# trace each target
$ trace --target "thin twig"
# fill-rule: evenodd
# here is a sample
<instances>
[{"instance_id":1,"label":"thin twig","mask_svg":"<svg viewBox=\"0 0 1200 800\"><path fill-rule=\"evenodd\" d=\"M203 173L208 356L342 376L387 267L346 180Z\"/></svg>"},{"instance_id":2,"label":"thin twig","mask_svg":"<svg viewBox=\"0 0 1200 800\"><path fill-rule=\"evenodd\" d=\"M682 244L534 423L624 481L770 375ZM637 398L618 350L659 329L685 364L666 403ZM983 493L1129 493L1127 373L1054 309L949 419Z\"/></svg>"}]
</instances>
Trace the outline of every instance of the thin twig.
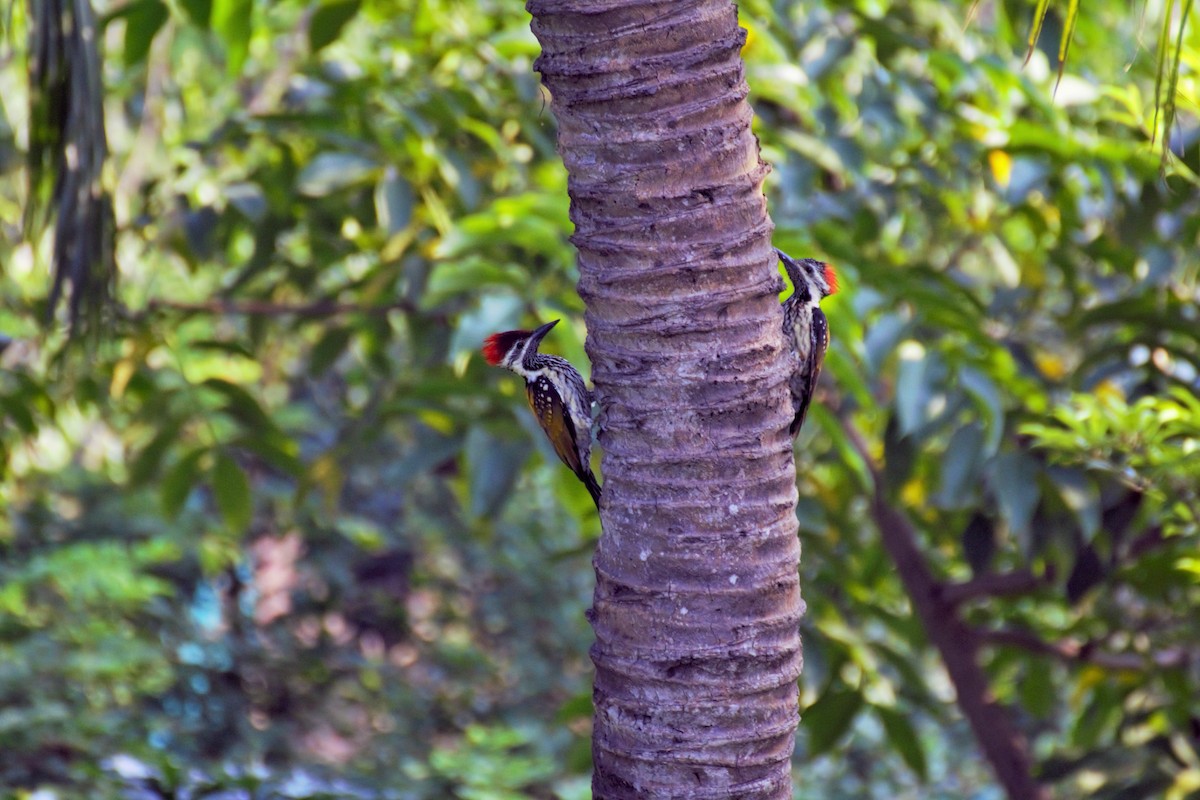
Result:
<instances>
[{"instance_id":1,"label":"thin twig","mask_svg":"<svg viewBox=\"0 0 1200 800\"><path fill-rule=\"evenodd\" d=\"M1031 652L1050 656L1068 663L1086 663L1113 670L1134 671L1143 672L1152 669L1168 669L1183 666L1188 660L1188 652L1180 648L1166 650L1158 654L1144 656L1132 653L1114 653L1102 650L1093 642L1083 642L1067 639L1056 642L1046 641L1031 631L1014 628L993 630L979 630L979 634L985 642L992 645L1017 647Z\"/></svg>"},{"instance_id":2,"label":"thin twig","mask_svg":"<svg viewBox=\"0 0 1200 800\"><path fill-rule=\"evenodd\" d=\"M981 598L1021 595L1030 593L1047 584L1047 577L1036 575L1028 569L1021 569L1010 572L1002 573L987 573L965 582L942 585L941 599L950 604L957 606Z\"/></svg>"},{"instance_id":3,"label":"thin twig","mask_svg":"<svg viewBox=\"0 0 1200 800\"><path fill-rule=\"evenodd\" d=\"M406 299L378 305L368 305L331 301L319 301L307 304L292 304L254 300L232 300L216 299L207 301L193 302L154 300L147 302L146 310L150 312L170 311L230 315L324 317L348 314L382 315L393 311L416 312L416 306Z\"/></svg>"}]
</instances>

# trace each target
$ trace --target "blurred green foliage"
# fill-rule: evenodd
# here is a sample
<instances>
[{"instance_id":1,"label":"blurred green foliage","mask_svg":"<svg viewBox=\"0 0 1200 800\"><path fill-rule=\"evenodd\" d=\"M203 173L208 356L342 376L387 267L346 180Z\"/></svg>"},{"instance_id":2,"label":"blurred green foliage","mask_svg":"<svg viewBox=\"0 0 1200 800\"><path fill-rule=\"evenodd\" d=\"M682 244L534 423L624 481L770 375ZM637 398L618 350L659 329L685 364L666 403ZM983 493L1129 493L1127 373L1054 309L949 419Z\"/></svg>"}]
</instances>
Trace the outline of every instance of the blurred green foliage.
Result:
<instances>
[{"instance_id":1,"label":"blurred green foliage","mask_svg":"<svg viewBox=\"0 0 1200 800\"><path fill-rule=\"evenodd\" d=\"M122 311L106 336L82 350L40 330L49 284L46 242L20 239L28 106L19 36L0 68L0 332L14 339L0 354L0 787L65 797L176 796L226 789L248 796L445 798L587 797L591 548L600 530L588 496L541 439L512 376L485 367L475 350L487 332L560 316L552 347L585 362L563 168L533 64L538 49L518 4L491 2L140 0L100 4ZM844 290L827 305L833 334L824 393L797 445L807 618L798 797L997 797L862 502L872 477L845 433L857 427L881 463L888 496L916 523L936 573L948 579L1027 567L1046 579L1035 593L972 604L970 622L1076 648L1070 658L1000 644L985 651L996 695L1017 708L1045 774L1068 796L1185 798L1200 786L1199 655L1191 610L1200 602L1197 503L1200 243L1198 25L1185 28L1168 164L1153 146L1156 53L1140 49L1138 15L1119 2L1091 6L1077 19L1071 61L1052 100L1060 18L1047 17L1045 48L1020 67L1032 6L1014 2L983 3L965 28L969 3L741 4L749 75L779 246L837 263Z\"/></svg>"}]
</instances>

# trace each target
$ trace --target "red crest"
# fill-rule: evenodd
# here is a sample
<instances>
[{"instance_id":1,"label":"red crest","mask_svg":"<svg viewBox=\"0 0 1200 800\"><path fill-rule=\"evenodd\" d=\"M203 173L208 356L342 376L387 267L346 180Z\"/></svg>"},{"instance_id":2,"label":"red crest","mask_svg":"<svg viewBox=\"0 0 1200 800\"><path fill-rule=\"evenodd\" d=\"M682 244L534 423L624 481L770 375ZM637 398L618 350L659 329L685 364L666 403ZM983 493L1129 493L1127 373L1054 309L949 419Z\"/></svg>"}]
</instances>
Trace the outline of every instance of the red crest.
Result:
<instances>
[{"instance_id":1,"label":"red crest","mask_svg":"<svg viewBox=\"0 0 1200 800\"><path fill-rule=\"evenodd\" d=\"M493 334L487 337L483 343L482 352L488 364L495 366L499 365L515 343L529 335L531 331L515 330Z\"/></svg>"},{"instance_id":2,"label":"red crest","mask_svg":"<svg viewBox=\"0 0 1200 800\"><path fill-rule=\"evenodd\" d=\"M824 277L829 289L829 294L832 295L838 291L838 280L836 272L833 266L829 264L824 264Z\"/></svg>"}]
</instances>

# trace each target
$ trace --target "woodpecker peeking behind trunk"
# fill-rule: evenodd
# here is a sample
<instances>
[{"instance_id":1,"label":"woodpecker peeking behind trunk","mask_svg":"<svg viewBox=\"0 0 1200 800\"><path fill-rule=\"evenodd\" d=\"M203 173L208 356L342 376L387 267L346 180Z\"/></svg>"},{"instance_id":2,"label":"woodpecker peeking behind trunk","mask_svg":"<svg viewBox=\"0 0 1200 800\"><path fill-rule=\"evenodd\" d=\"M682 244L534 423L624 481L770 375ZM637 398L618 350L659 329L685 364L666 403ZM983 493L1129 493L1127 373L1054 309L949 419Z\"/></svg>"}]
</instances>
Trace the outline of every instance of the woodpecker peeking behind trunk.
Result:
<instances>
[{"instance_id":1,"label":"woodpecker peeking behind trunk","mask_svg":"<svg viewBox=\"0 0 1200 800\"><path fill-rule=\"evenodd\" d=\"M838 291L837 277L833 266L813 259L793 259L782 251L775 248L793 286L793 293L783 303L784 320L783 329L785 337L792 351L794 366L789 384L792 394L794 417L789 429L790 434L794 437L803 425L822 367L829 340L827 320L819 305L822 299Z\"/></svg>"},{"instance_id":2,"label":"woodpecker peeking behind trunk","mask_svg":"<svg viewBox=\"0 0 1200 800\"><path fill-rule=\"evenodd\" d=\"M601 489L590 467L591 429L591 396L580 373L562 357L538 353L538 348L542 339L560 320L554 320L534 330L515 330L493 334L485 340L482 351L489 365L506 367L525 379L528 403L558 456L584 484L599 509Z\"/></svg>"}]
</instances>

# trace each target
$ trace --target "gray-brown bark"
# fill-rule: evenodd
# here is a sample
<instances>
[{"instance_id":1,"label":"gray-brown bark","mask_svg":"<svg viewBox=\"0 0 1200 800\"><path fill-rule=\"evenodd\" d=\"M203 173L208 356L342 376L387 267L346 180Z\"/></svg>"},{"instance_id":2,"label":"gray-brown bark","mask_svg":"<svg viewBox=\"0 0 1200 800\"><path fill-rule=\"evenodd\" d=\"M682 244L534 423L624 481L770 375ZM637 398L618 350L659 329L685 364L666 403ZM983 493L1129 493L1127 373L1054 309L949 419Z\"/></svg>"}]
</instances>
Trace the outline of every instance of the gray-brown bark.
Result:
<instances>
[{"instance_id":1,"label":"gray-brown bark","mask_svg":"<svg viewBox=\"0 0 1200 800\"><path fill-rule=\"evenodd\" d=\"M639 2L529 0L534 30L544 49L537 66L550 92L571 194L593 378L601 408L604 531L595 558L597 583L592 614L595 666L594 797L790 798L790 759L798 716L796 682L801 666L794 467L788 427L790 411L777 275L761 184L766 172L750 124L735 7L726 0Z\"/></svg>"}]
</instances>

